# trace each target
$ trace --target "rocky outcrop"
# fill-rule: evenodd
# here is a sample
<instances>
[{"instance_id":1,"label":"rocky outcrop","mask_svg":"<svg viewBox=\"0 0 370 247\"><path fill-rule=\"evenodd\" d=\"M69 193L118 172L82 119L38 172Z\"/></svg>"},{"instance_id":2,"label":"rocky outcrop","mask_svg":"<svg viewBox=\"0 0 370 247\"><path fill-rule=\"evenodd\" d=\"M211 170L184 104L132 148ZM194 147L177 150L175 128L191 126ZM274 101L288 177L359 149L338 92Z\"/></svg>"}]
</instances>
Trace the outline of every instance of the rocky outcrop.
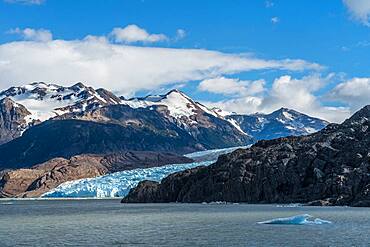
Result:
<instances>
[{"instance_id":1,"label":"rocky outcrop","mask_svg":"<svg viewBox=\"0 0 370 247\"><path fill-rule=\"evenodd\" d=\"M193 160L169 153L141 152L122 152L103 156L99 155L82 155L74 156L69 159L59 158L55 158L46 162L27 169L20 169L4 172L1 177L0 182L0 197L37 197L65 182L85 178L90 178L114 172L139 168L143 168L159 166L176 163L187 163Z\"/></svg>"},{"instance_id":2,"label":"rocky outcrop","mask_svg":"<svg viewBox=\"0 0 370 247\"><path fill-rule=\"evenodd\" d=\"M370 206L370 106L366 106L340 125L332 124L319 132L308 136L283 138L266 141L260 141L248 149L239 149L230 154L220 156L216 163L208 167L201 167L173 174L158 183L147 181L142 182L124 198L122 202L203 202L220 201L258 203L288 203L295 202L313 205L335 205Z\"/></svg>"},{"instance_id":3,"label":"rocky outcrop","mask_svg":"<svg viewBox=\"0 0 370 247\"><path fill-rule=\"evenodd\" d=\"M0 145L20 136L25 129L28 125L26 119L25 121L26 116L31 114L24 106L16 103L7 97L0 100Z\"/></svg>"}]
</instances>

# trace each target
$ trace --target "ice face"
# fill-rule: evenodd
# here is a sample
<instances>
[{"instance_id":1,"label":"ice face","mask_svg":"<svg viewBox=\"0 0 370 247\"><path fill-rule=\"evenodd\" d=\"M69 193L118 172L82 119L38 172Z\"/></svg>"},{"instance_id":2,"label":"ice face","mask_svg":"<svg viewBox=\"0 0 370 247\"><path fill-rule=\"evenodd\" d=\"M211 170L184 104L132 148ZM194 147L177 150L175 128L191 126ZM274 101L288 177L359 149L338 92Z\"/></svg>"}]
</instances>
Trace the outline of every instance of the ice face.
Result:
<instances>
[{"instance_id":1,"label":"ice face","mask_svg":"<svg viewBox=\"0 0 370 247\"><path fill-rule=\"evenodd\" d=\"M197 162L186 164L176 164L144 169L136 169L113 173L93 178L86 179L82 179L64 183L60 185L56 188L44 194L42 197L96 197L100 198L109 197L122 197L128 194L129 190L137 185L141 181L146 180L159 181L168 175L183 170L203 165L209 165L214 161L207 161L203 162Z\"/></svg>"},{"instance_id":2,"label":"ice face","mask_svg":"<svg viewBox=\"0 0 370 247\"><path fill-rule=\"evenodd\" d=\"M67 197L71 198L84 197L95 197L99 198L112 197L122 197L128 194L129 190L135 187L139 182L144 180L161 181L162 179L170 174L199 166L207 166L213 163L219 154L226 153L235 150L235 148L225 149L211 150L189 154L186 156L196 158L197 162L186 164L175 164L157 167L142 169L136 169L113 173L93 178L76 180L64 183L60 185L56 188L44 194L42 197L51 198ZM218 154L213 156L210 154Z\"/></svg>"},{"instance_id":3,"label":"ice face","mask_svg":"<svg viewBox=\"0 0 370 247\"><path fill-rule=\"evenodd\" d=\"M184 155L187 157L192 159L197 162L206 161L216 161L219 155L230 153L233 151L240 148L249 148L251 145L248 146L232 147L230 148L218 149L203 151L195 152L188 154Z\"/></svg>"},{"instance_id":4,"label":"ice face","mask_svg":"<svg viewBox=\"0 0 370 247\"><path fill-rule=\"evenodd\" d=\"M294 225L314 225L331 224L332 222L325 220L324 220L317 218L312 221L313 220L309 220L309 219L314 217L308 214L302 214L304 215L300 215L284 218L278 218L270 220L259 222L257 223L262 224L275 224Z\"/></svg>"}]
</instances>

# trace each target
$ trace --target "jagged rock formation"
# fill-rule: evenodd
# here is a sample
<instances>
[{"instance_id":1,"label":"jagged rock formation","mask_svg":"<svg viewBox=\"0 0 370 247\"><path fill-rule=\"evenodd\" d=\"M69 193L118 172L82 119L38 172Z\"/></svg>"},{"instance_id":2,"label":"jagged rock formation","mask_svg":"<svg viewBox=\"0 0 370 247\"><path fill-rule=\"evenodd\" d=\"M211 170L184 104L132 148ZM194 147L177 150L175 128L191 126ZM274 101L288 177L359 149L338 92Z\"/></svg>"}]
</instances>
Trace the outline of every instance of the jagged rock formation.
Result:
<instances>
[{"instance_id":1,"label":"jagged rock formation","mask_svg":"<svg viewBox=\"0 0 370 247\"><path fill-rule=\"evenodd\" d=\"M308 136L283 138L266 141L260 141L248 149L240 149L228 155L220 156L216 163L208 167L201 167L173 174L158 183L149 181L142 182L124 198L122 202L200 202L221 201L259 203L289 203L293 202L306 203L313 205L337 205L370 206L370 106L366 106L340 125L332 124L320 131Z\"/></svg>"},{"instance_id":2,"label":"jagged rock formation","mask_svg":"<svg viewBox=\"0 0 370 247\"><path fill-rule=\"evenodd\" d=\"M21 134L26 128L28 124L26 117L31 114L25 107L21 105L16 103L7 97L0 100L0 145L20 136Z\"/></svg>"},{"instance_id":3,"label":"jagged rock formation","mask_svg":"<svg viewBox=\"0 0 370 247\"><path fill-rule=\"evenodd\" d=\"M144 152L122 152L106 155L82 155L74 156L69 159L59 158L55 158L43 163L30 168L4 172L0 177L0 197L37 197L65 182L85 178L89 178L98 176L113 172L141 168L155 167L175 163L187 163L193 161L185 157L174 155L170 153Z\"/></svg>"}]
</instances>

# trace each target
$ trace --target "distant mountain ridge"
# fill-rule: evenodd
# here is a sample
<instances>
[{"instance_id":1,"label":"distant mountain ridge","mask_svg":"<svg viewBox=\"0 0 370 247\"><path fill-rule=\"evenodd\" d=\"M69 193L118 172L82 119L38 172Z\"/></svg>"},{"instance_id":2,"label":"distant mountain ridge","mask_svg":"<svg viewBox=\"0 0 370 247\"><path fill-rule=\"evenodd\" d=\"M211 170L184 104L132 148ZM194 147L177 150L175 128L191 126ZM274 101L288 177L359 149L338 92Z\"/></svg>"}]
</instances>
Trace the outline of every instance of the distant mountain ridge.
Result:
<instances>
[{"instance_id":1,"label":"distant mountain ridge","mask_svg":"<svg viewBox=\"0 0 370 247\"><path fill-rule=\"evenodd\" d=\"M283 108L270 114L261 114L243 115L227 112L217 108L211 109L200 103L195 101L179 90L172 90L163 95L151 95L128 99L116 96L111 92L102 88L96 89L77 83L69 87L65 87L54 84L48 84L41 82L37 82L25 86L13 87L0 92L0 99L8 98L27 111L19 119L22 123L17 130L12 130L13 135L0 134L0 144L18 137L30 126L51 119L81 118L87 120L92 120L87 117L92 112L104 107L115 105L126 105L134 109L145 108L154 111L160 112L162 116L190 134L194 138L200 141L205 149L244 145L262 139L268 139L291 135L301 135L308 134L321 129L327 125L326 121L308 116L289 109ZM220 140L226 144L216 145ZM103 121L95 116L94 121ZM231 136L230 140L225 140L226 136Z\"/></svg>"},{"instance_id":2,"label":"distant mountain ridge","mask_svg":"<svg viewBox=\"0 0 370 247\"><path fill-rule=\"evenodd\" d=\"M319 131L329 124L327 121L312 117L287 108L281 108L269 114L263 114L261 113L249 115L241 115L235 114L226 116L227 119L234 120L244 132L258 140L267 140L287 136L297 136L310 134Z\"/></svg>"}]
</instances>

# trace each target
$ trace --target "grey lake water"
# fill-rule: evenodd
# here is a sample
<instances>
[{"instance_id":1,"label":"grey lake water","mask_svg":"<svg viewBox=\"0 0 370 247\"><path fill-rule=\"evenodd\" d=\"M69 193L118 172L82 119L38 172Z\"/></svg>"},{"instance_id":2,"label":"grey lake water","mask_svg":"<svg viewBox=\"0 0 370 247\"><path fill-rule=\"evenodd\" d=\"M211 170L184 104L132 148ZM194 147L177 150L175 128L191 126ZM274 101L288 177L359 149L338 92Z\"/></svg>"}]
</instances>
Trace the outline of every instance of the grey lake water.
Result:
<instances>
[{"instance_id":1,"label":"grey lake water","mask_svg":"<svg viewBox=\"0 0 370 247\"><path fill-rule=\"evenodd\" d=\"M283 246L370 246L370 209L366 208L334 207L288 207L276 205L258 205L236 204L217 205L203 204L120 204L118 200L22 200L8 201L0 200L0 246L145 246ZM274 218L292 216L301 214L308 214L321 219L330 220L333 224L313 225L265 225L256 223Z\"/></svg>"}]
</instances>

